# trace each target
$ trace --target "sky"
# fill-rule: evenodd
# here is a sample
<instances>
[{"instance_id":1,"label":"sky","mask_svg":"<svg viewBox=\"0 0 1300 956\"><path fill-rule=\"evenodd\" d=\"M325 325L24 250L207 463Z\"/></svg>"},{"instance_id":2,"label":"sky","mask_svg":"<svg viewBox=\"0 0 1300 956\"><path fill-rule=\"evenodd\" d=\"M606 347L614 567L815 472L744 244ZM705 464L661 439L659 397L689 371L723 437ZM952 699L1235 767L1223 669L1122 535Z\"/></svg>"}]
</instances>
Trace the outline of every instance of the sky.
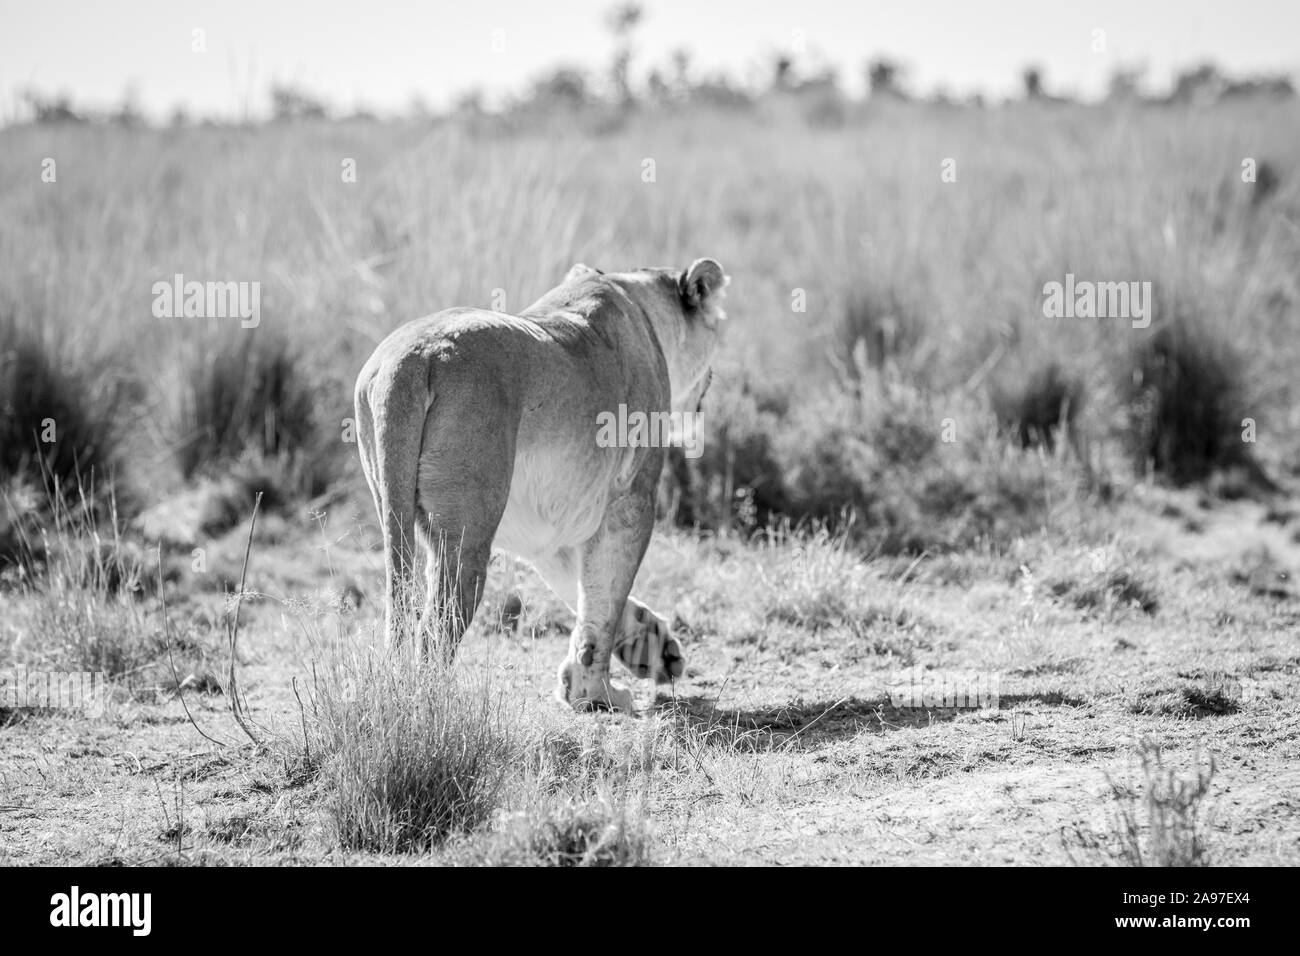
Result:
<instances>
[{"instance_id":1,"label":"sky","mask_svg":"<svg viewBox=\"0 0 1300 956\"><path fill-rule=\"evenodd\" d=\"M75 103L107 108L132 88L148 116L161 119L179 104L192 114L234 118L265 113L271 82L301 85L345 109L363 106L381 113L404 109L416 94L435 107L447 106L464 90L479 89L494 104L560 62L600 71L608 63L614 44L605 19L611 0L284 0L81 0L0 0L0 120L15 118L21 89L69 93ZM1175 69L1210 58L1234 73L1268 71L1300 74L1300 0L988 0L644 0L645 15L634 39L633 81L681 47L690 51L696 74L724 70L738 79L752 78L779 52L836 67L849 92L861 93L864 62L882 53L906 65L909 84L917 92L1015 94L1025 64L1041 64L1049 91L1100 96L1114 67L1145 63L1152 87L1166 88Z\"/></svg>"}]
</instances>

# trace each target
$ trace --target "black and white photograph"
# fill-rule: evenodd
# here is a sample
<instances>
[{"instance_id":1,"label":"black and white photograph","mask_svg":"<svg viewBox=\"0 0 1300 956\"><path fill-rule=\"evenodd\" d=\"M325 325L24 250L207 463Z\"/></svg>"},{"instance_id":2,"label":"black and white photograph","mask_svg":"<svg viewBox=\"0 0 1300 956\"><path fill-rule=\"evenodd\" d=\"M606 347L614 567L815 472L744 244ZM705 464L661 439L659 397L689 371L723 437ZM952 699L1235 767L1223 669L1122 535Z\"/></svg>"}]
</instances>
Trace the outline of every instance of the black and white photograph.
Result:
<instances>
[{"instance_id":1,"label":"black and white photograph","mask_svg":"<svg viewBox=\"0 0 1300 956\"><path fill-rule=\"evenodd\" d=\"M15 885L67 867L24 921L155 938L173 906L117 890L106 874L241 868L397 868L391 883L430 886L422 868L979 868L1188 872L1077 904L1115 936L1154 925L1230 934L1252 927L1245 872L1300 863L1300 6L1288 0L1036 2L780 0L481 0L477 3L0 0L0 873Z\"/></svg>"}]
</instances>

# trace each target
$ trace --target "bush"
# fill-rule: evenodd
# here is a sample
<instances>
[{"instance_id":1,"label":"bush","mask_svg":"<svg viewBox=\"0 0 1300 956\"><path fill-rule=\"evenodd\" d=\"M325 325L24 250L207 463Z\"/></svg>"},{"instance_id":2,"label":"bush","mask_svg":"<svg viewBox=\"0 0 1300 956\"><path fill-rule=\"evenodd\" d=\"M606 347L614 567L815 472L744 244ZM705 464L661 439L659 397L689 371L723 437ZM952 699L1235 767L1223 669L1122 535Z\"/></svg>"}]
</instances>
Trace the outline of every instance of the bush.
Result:
<instances>
[{"instance_id":1,"label":"bush","mask_svg":"<svg viewBox=\"0 0 1300 956\"><path fill-rule=\"evenodd\" d=\"M713 530L731 527L753 532L780 522L817 525L848 533L859 546L887 554L941 553L979 545L1003 546L1047 523L1053 503L1072 499L1082 484L1070 461L1044 458L1012 446L1000 434L988 409L961 397L945 401L928 396L887 370L879 374L865 367L858 383L813 394L793 410L785 400L762 403L751 391L706 405L704 454L694 462L680 461L665 481L679 498L678 523ZM952 442L943 439L947 419L955 431Z\"/></svg>"},{"instance_id":2,"label":"bush","mask_svg":"<svg viewBox=\"0 0 1300 956\"><path fill-rule=\"evenodd\" d=\"M842 527L846 509L855 516L850 533L862 546L886 554L940 553L980 545L1002 546L1047 522L1051 497L1064 498L1074 478L1062 466L1012 448L1000 439L987 411L971 403L935 401L898 382L882 382L857 396L831 395L824 403L807 406L783 437L779 462L795 520L814 519ZM942 440L946 419L954 430L952 442Z\"/></svg>"},{"instance_id":3,"label":"bush","mask_svg":"<svg viewBox=\"0 0 1300 956\"><path fill-rule=\"evenodd\" d=\"M992 390L992 406L1000 427L1016 435L1023 448L1041 444L1050 449L1054 448L1057 431L1064 425L1067 435L1073 434L1073 427L1083 403L1084 391L1082 382L1062 369L1059 363L1052 361L1034 371L1020 383L999 382Z\"/></svg>"},{"instance_id":4,"label":"bush","mask_svg":"<svg viewBox=\"0 0 1300 956\"><path fill-rule=\"evenodd\" d=\"M707 397L703 413L705 434L700 458L687 460L679 448L669 448L665 468L664 490L661 494L664 509L678 526L715 530L731 526L738 519L744 527L762 526L788 512L790 506L780 478L774 443L789 409L789 394L768 385L742 379L737 387L724 380L715 385Z\"/></svg>"},{"instance_id":5,"label":"bush","mask_svg":"<svg viewBox=\"0 0 1300 956\"><path fill-rule=\"evenodd\" d=\"M324 444L315 409L313 385L297 369L297 349L285 337L260 333L222 339L192 356L186 366L178 403L179 417L176 423L177 460L183 477L217 476L239 461L260 460L275 464L260 470L293 480L293 488L263 489L283 499L299 495L315 496L325 489L333 475L335 449Z\"/></svg>"},{"instance_id":6,"label":"bush","mask_svg":"<svg viewBox=\"0 0 1300 956\"><path fill-rule=\"evenodd\" d=\"M1281 177L1274 165L1266 160L1260 160L1257 168L1255 181L1250 200L1252 208L1256 208L1264 204L1278 189L1281 183Z\"/></svg>"},{"instance_id":7,"label":"bush","mask_svg":"<svg viewBox=\"0 0 1300 956\"><path fill-rule=\"evenodd\" d=\"M118 419L125 394L121 386L106 379L98 380L69 363L56 344L21 326L12 318L0 318L0 488L47 488L65 502L75 502L82 491L94 489L100 495L108 494L118 457ZM0 562L7 550L0 518Z\"/></svg>"},{"instance_id":8,"label":"bush","mask_svg":"<svg viewBox=\"0 0 1300 956\"><path fill-rule=\"evenodd\" d=\"M1203 324L1179 319L1161 327L1135 357L1129 392L1129 444L1139 469L1151 468L1180 486L1206 479L1216 470L1233 466L1255 467L1241 439L1242 419L1248 415L1249 402L1245 392L1245 368L1239 355L1225 340L1209 331Z\"/></svg>"}]
</instances>

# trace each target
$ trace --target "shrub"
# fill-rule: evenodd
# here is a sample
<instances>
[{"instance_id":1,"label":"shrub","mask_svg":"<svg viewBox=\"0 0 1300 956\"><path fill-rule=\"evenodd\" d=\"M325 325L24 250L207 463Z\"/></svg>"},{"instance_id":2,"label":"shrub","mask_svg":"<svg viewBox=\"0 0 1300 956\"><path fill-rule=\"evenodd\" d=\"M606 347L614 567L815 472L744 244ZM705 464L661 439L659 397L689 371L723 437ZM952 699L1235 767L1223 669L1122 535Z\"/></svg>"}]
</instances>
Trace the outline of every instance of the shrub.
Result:
<instances>
[{"instance_id":1,"label":"shrub","mask_svg":"<svg viewBox=\"0 0 1300 956\"><path fill-rule=\"evenodd\" d=\"M1000 437L989 411L964 398L934 399L889 372L878 374L864 367L859 382L810 395L797 407L775 402L761 407L753 394L722 402L707 416L703 456L688 465L687 482L676 484L689 508L678 507L678 522L713 529L738 526L752 532L781 521L822 524L832 531L848 530L858 545L889 554L944 552L982 544L1003 545L1023 534L1043 527L1053 504L1073 497L1080 483L1069 462L1045 459L1011 446ZM945 418L958 430L954 442L943 441Z\"/></svg>"},{"instance_id":2,"label":"shrub","mask_svg":"<svg viewBox=\"0 0 1300 956\"><path fill-rule=\"evenodd\" d=\"M746 378L735 385L723 378L706 397L703 414L705 434L700 458L687 460L679 448L670 449L666 459L664 489L660 499L676 524L683 527L715 530L729 527L738 520L743 527L762 526L790 510L775 454L775 437L783 427L790 401L788 393L764 383L754 383Z\"/></svg>"},{"instance_id":3,"label":"shrub","mask_svg":"<svg viewBox=\"0 0 1300 956\"><path fill-rule=\"evenodd\" d=\"M72 503L84 489L107 495L114 475L119 438L118 419L125 394L119 383L95 378L69 362L57 343L19 325L12 317L0 317L0 487L49 488L57 497ZM0 518L0 562L7 549Z\"/></svg>"},{"instance_id":4,"label":"shrub","mask_svg":"<svg viewBox=\"0 0 1300 956\"><path fill-rule=\"evenodd\" d=\"M1058 362L1053 361L1034 370L1020 383L1001 382L992 389L992 406L1000 427L1016 435L1023 448L1041 444L1050 449L1054 448L1057 431L1065 425L1067 435L1073 434L1073 426L1083 403L1084 392L1082 382L1064 371Z\"/></svg>"},{"instance_id":5,"label":"shrub","mask_svg":"<svg viewBox=\"0 0 1300 956\"><path fill-rule=\"evenodd\" d=\"M886 554L944 552L985 544L1000 546L1047 523L1051 501L1069 497L1074 478L1066 466L1009 447L998 436L986 410L962 400L938 401L899 382L884 381L854 397L832 394L823 404L806 406L782 437L779 460L793 518L824 520L833 528L842 525L846 511L855 516L851 533L860 544ZM952 442L942 441L945 418L956 431Z\"/></svg>"},{"instance_id":6,"label":"shrub","mask_svg":"<svg viewBox=\"0 0 1300 956\"><path fill-rule=\"evenodd\" d=\"M264 490L282 497L320 494L333 475L334 448L324 446L315 410L314 389L297 367L297 349L283 336L259 333L224 338L195 353L187 363L181 389L176 426L177 459L183 478L222 472L236 462L257 459L274 463L274 472L282 478L292 478L293 488Z\"/></svg>"},{"instance_id":7,"label":"shrub","mask_svg":"<svg viewBox=\"0 0 1300 956\"><path fill-rule=\"evenodd\" d=\"M1180 485L1207 479L1214 470L1234 466L1254 466L1241 439L1241 423L1250 405L1245 393L1243 360L1226 341L1197 322L1176 320L1161 327L1136 355L1129 392L1129 443L1139 468L1149 467Z\"/></svg>"},{"instance_id":8,"label":"shrub","mask_svg":"<svg viewBox=\"0 0 1300 956\"><path fill-rule=\"evenodd\" d=\"M1260 160L1257 167L1256 176L1250 200L1252 208L1256 208L1264 204L1278 189L1281 183L1281 177L1276 168L1272 163L1266 160Z\"/></svg>"}]
</instances>

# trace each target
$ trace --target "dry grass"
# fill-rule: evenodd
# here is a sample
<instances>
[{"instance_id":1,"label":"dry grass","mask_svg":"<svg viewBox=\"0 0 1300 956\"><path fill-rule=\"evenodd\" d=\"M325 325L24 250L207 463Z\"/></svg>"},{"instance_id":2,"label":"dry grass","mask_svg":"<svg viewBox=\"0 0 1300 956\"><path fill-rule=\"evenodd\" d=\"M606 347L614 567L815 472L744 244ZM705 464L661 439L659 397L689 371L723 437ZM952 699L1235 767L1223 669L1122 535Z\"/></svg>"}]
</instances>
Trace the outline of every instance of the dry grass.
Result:
<instances>
[{"instance_id":1,"label":"dry grass","mask_svg":"<svg viewBox=\"0 0 1300 956\"><path fill-rule=\"evenodd\" d=\"M500 824L497 832L461 854L464 859L477 865L506 866L588 867L645 866L652 863L651 840L643 819L634 807L613 805L608 800L598 799L582 802L566 799L553 801L549 807L509 815Z\"/></svg>"},{"instance_id":2,"label":"dry grass","mask_svg":"<svg viewBox=\"0 0 1300 956\"><path fill-rule=\"evenodd\" d=\"M1110 829L1102 834L1076 827L1070 837L1085 852L1122 866L1141 867L1188 867L1209 865L1208 833L1212 789L1216 766L1213 756L1203 762L1197 754L1190 772L1169 766L1161 745L1145 738L1138 746L1141 779L1135 783L1111 782L1110 793L1113 803Z\"/></svg>"},{"instance_id":3,"label":"dry grass","mask_svg":"<svg viewBox=\"0 0 1300 956\"><path fill-rule=\"evenodd\" d=\"M1036 587L1028 609L1006 563L973 562L964 584L939 583L890 559L865 560L831 536L791 534L760 547L735 540L656 539L644 573L643 596L687 619L690 669L668 702L639 697L644 714L633 719L569 714L549 699L564 632L503 634L484 620L471 631L451 674L369 651L381 615L368 599L359 613L299 596L291 605L248 595L239 642L239 682L264 744L243 747L223 694L190 687L186 700L198 724L229 747L201 740L175 697L118 702L107 724L82 727L73 717L25 717L7 729L0 767L19 813L7 858L198 862L321 862L573 865L696 862L1065 862L1054 820L1088 814L1104 779L1122 780L1126 734L1155 733L1181 755L1211 740L1238 802L1199 832L1223 861L1287 859L1288 818L1280 806L1297 719L1285 703L1296 678L1281 625L1291 606L1259 601L1221 574L1205 578L1175 571L1172 554L1152 554L1166 608L1157 617L1087 615ZM930 669L1003 673L1002 709L980 713L896 709L885 696L885 683L912 664ZM311 528L278 544L258 544L249 573L259 590L282 590L300 565L329 578ZM369 550L336 542L327 560L338 575L357 575L368 597L380 584ZM827 619L815 610L820 576L845 589L854 609ZM788 588L795 613L767 623L753 595ZM193 627L206 613L173 591L168 603L174 628ZM920 626L854 618L872 606L926 618ZM1246 696L1213 675L1252 674L1260 686ZM867 634L905 640L909 658L880 650ZM500 603L509 582L494 574L488 605ZM1231 607L1240 624L1215 623L1220 606ZM57 839L37 839L52 819L63 822ZM518 583L530 605L541 585L530 579ZM158 800L157 783L185 798ZM215 595L203 603L219 612L226 601ZM243 528L229 542L243 554Z\"/></svg>"},{"instance_id":4,"label":"dry grass","mask_svg":"<svg viewBox=\"0 0 1300 956\"><path fill-rule=\"evenodd\" d=\"M0 587L13 592L13 612L21 623L22 636L0 658L61 670L102 672L112 678L125 681L161 659L165 646L157 617L143 601L156 583L150 576L155 570L139 545L126 537L110 496L102 509L96 508L94 494L85 489L75 497L53 492L47 502L48 523L21 537L20 564Z\"/></svg>"},{"instance_id":5,"label":"dry grass","mask_svg":"<svg viewBox=\"0 0 1300 956\"><path fill-rule=\"evenodd\" d=\"M18 222L35 201L45 210L30 230L0 229L0 278L12 312L57 331L69 360L86 363L130 348L134 398L118 417L143 422L128 444L168 467L164 484L253 446L268 454L324 446L340 458L354 372L375 342L399 322L449 304L486 305L500 289L507 309L521 308L582 259L608 269L715 255L733 273L732 334L712 396L695 510L714 523L735 521L734 502L753 501L760 522L772 511L829 518L851 503L903 524L940 506L959 526L890 540L890 547L916 551L1003 532L982 511L1014 512L1027 503L1008 464L982 446L1000 417L1026 438L1066 416L1089 452L1121 471L1121 451L1180 480L1240 456L1240 418L1270 423L1254 452L1272 469L1295 457L1295 403L1283 330L1294 301L1294 177L1259 203L1220 155L1266 153L1283 169L1296 158L1294 103L1145 112L1140 119L1116 108L965 110L876 108L837 128L792 129L701 109L674 118L650 114L596 142L578 128L482 139L459 127L298 123L257 130L128 130L54 126L5 130L3 221ZM1044 319L1041 287L1071 271L1083 277L1151 280L1160 313L1150 330L1120 320ZM188 278L262 282L263 321L255 330L221 319L154 319L148 312L151 283L188 270ZM23 165L57 153L96 155L75 183L31 184ZM943 419L955 421L956 445L928 451L920 465L930 480L871 494L884 477L917 468L916 427L937 443ZM865 378L903 379L912 394L900 404L895 386L853 401ZM985 476L989 491L971 515L953 486ZM327 158L356 158L359 182L343 183ZM939 161L960 152L959 182L940 181ZM653 184L639 181L640 161L648 153L664 172ZM303 482L312 495L334 476L311 469ZM1273 342L1268 350L1222 347L1229 328L1239 343ZM877 465L854 451L859 443L888 451ZM93 342L78 315L110 331Z\"/></svg>"}]
</instances>

